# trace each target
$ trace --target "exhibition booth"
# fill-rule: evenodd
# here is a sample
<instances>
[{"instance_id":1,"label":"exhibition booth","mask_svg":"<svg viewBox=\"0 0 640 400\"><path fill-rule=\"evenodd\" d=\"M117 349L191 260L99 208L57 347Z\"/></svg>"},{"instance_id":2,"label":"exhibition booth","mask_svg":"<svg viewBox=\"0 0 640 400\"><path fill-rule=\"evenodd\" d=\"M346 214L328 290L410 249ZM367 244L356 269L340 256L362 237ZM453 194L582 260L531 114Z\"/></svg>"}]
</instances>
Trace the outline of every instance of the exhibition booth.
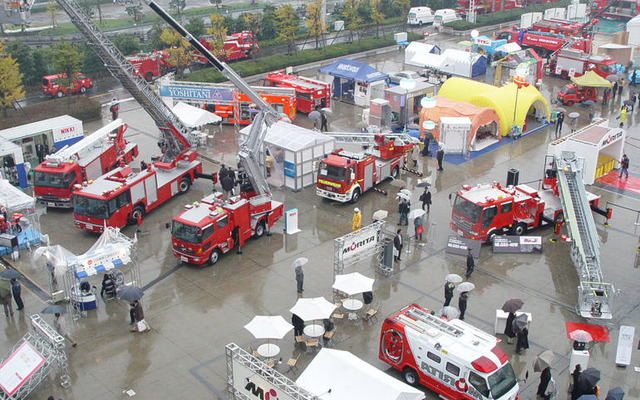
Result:
<instances>
[{"instance_id":1,"label":"exhibition booth","mask_svg":"<svg viewBox=\"0 0 640 400\"><path fill-rule=\"evenodd\" d=\"M0 138L0 160L2 163L0 167L0 179L7 179L11 184L24 188L28 187L27 173L29 168L25 168L24 163L22 147L8 140Z\"/></svg>"},{"instance_id":2,"label":"exhibition booth","mask_svg":"<svg viewBox=\"0 0 640 400\"><path fill-rule=\"evenodd\" d=\"M420 66L424 66L424 59L426 55L431 54L440 54L441 50L438 46L416 41L412 41L406 48L404 52L404 63L409 65Z\"/></svg>"},{"instance_id":3,"label":"exhibition booth","mask_svg":"<svg viewBox=\"0 0 640 400\"><path fill-rule=\"evenodd\" d=\"M380 72L368 65L358 61L347 59L341 59L328 66L318 69L319 74L328 75L333 76L332 90L334 98L351 101L356 105L364 107L368 106L371 99L382 98L386 79L389 78L387 74Z\"/></svg>"},{"instance_id":4,"label":"exhibition booth","mask_svg":"<svg viewBox=\"0 0 640 400\"><path fill-rule=\"evenodd\" d=\"M510 83L501 87L497 87L472 80L454 77L447 80L438 91L438 95L456 101L468 102L478 107L489 107L495 110L499 118L499 132L501 136L509 135L512 124L520 127L522 132L526 132L528 127L539 125L549 120L549 107L547 101L533 85L526 86L519 89L516 84Z\"/></svg>"},{"instance_id":5,"label":"exhibition booth","mask_svg":"<svg viewBox=\"0 0 640 400\"><path fill-rule=\"evenodd\" d=\"M42 236L40 232L39 216L36 211L36 202L34 198L28 195L12 185L9 181L0 179L0 206L6 209L8 222L5 228L6 232L1 234L0 247L0 254L8 254L22 248L30 247L40 242ZM17 216L20 216L16 225L10 221L16 221Z\"/></svg>"},{"instance_id":6,"label":"exhibition booth","mask_svg":"<svg viewBox=\"0 0 640 400\"><path fill-rule=\"evenodd\" d=\"M403 84L397 86L389 87L384 90L384 100L388 101L395 118L392 118L393 121L397 121L405 125L410 124L412 118L418 115L421 107L420 102L425 97L433 97L435 94L435 86L431 83L429 83L424 80L411 80L407 86L403 88Z\"/></svg>"},{"instance_id":7,"label":"exhibition booth","mask_svg":"<svg viewBox=\"0 0 640 400\"><path fill-rule=\"evenodd\" d=\"M436 96L436 106L431 108L422 108L420 115L420 128L421 136L425 135L423 125L425 121L432 121L435 125L434 129L430 130L433 134L435 139L444 143L448 153L461 153L480 150L500 140L499 129L499 118L495 110L489 107L478 107L467 102L454 101L442 96Z\"/></svg>"},{"instance_id":8,"label":"exhibition booth","mask_svg":"<svg viewBox=\"0 0 640 400\"><path fill-rule=\"evenodd\" d=\"M424 53L419 57L415 57L411 64L417 66L452 75L467 77L473 77L485 74L487 65L487 59L485 55L454 49L445 49L441 54L431 53Z\"/></svg>"},{"instance_id":9,"label":"exhibition booth","mask_svg":"<svg viewBox=\"0 0 640 400\"><path fill-rule=\"evenodd\" d=\"M315 184L315 174L314 163L322 159L324 155L333 151L335 139L327 135L282 121L279 121L271 126L267 132L259 156L260 161L266 171L266 149L270 152L272 165L266 174L268 183L276 187L285 186L294 190L299 190ZM251 125L242 129L240 132L244 140L249 135Z\"/></svg>"}]
</instances>

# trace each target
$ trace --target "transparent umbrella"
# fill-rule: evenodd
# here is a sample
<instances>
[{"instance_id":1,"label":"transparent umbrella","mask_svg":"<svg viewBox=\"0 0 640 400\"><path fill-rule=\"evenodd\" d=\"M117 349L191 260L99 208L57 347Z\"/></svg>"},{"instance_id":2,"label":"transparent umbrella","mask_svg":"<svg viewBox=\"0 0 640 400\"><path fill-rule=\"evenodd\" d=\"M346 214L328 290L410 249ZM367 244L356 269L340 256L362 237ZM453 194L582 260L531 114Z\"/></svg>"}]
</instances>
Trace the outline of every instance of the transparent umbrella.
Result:
<instances>
[{"instance_id":1,"label":"transparent umbrella","mask_svg":"<svg viewBox=\"0 0 640 400\"><path fill-rule=\"evenodd\" d=\"M425 211L421 209L414 209L409 212L408 217L410 219L414 219L418 217L421 217L426 214L426 211Z\"/></svg>"},{"instance_id":2,"label":"transparent umbrella","mask_svg":"<svg viewBox=\"0 0 640 400\"><path fill-rule=\"evenodd\" d=\"M308 259L304 257L299 257L301 258L298 258L294 261L293 266L295 268L300 267L308 263Z\"/></svg>"},{"instance_id":3,"label":"transparent umbrella","mask_svg":"<svg viewBox=\"0 0 640 400\"><path fill-rule=\"evenodd\" d=\"M445 281L448 282L455 283L459 283L463 281L462 277L456 274L449 274L445 277Z\"/></svg>"},{"instance_id":4,"label":"transparent umbrella","mask_svg":"<svg viewBox=\"0 0 640 400\"><path fill-rule=\"evenodd\" d=\"M384 220L388 215L388 211L384 210L376 210L378 211L374 212L372 216L373 220L378 220L376 221Z\"/></svg>"},{"instance_id":5,"label":"transparent umbrella","mask_svg":"<svg viewBox=\"0 0 640 400\"><path fill-rule=\"evenodd\" d=\"M446 306L441 309L440 314L442 316L450 320L455 319L460 315L460 311L455 307L451 306Z\"/></svg>"},{"instance_id":6,"label":"transparent umbrella","mask_svg":"<svg viewBox=\"0 0 640 400\"><path fill-rule=\"evenodd\" d=\"M469 282L462 282L461 284L457 286L456 290L460 291L461 292L468 292L474 289L475 287L475 285L473 283Z\"/></svg>"}]
</instances>

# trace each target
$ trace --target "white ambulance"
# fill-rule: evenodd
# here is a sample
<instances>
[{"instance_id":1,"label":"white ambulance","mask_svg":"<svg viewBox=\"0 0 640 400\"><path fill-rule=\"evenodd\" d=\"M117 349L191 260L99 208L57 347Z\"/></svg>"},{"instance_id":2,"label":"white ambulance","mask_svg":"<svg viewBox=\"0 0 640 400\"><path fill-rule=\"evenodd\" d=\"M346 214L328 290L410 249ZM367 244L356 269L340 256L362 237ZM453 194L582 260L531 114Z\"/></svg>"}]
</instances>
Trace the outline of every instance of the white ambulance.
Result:
<instances>
[{"instance_id":1,"label":"white ambulance","mask_svg":"<svg viewBox=\"0 0 640 400\"><path fill-rule=\"evenodd\" d=\"M419 383L429 388L444 398L452 400L516 400L519 388L515 374L506 354L497 347L498 338L457 319L451 321L436 316L414 304L407 306L385 320L382 326L379 353L379 358L400 372L407 383L414 385Z\"/></svg>"}]
</instances>

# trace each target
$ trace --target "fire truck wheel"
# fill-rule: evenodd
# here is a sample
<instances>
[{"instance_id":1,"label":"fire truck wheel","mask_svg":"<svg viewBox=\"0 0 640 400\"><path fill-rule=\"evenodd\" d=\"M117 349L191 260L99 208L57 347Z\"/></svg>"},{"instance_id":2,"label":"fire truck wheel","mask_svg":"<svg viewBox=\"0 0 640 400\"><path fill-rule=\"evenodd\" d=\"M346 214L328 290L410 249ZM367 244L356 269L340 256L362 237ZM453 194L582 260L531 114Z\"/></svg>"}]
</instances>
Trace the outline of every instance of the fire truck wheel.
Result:
<instances>
[{"instance_id":1,"label":"fire truck wheel","mask_svg":"<svg viewBox=\"0 0 640 400\"><path fill-rule=\"evenodd\" d=\"M560 75L562 79L567 79L569 78L568 71L564 70L563 70Z\"/></svg>"},{"instance_id":2,"label":"fire truck wheel","mask_svg":"<svg viewBox=\"0 0 640 400\"><path fill-rule=\"evenodd\" d=\"M65 95L64 94L62 91L58 91L56 94L56 97L61 98Z\"/></svg>"},{"instance_id":3,"label":"fire truck wheel","mask_svg":"<svg viewBox=\"0 0 640 400\"><path fill-rule=\"evenodd\" d=\"M496 234L496 230L492 231L487 235L487 238L486 243L490 245L492 245L494 241Z\"/></svg>"},{"instance_id":4,"label":"fire truck wheel","mask_svg":"<svg viewBox=\"0 0 640 400\"><path fill-rule=\"evenodd\" d=\"M391 174L392 179L396 179L397 178L399 174L399 170L398 166L395 166L392 171Z\"/></svg>"},{"instance_id":5,"label":"fire truck wheel","mask_svg":"<svg viewBox=\"0 0 640 400\"><path fill-rule=\"evenodd\" d=\"M82 86L81 86L79 90L81 94L84 94L86 91L87 90L86 87Z\"/></svg>"},{"instance_id":6,"label":"fire truck wheel","mask_svg":"<svg viewBox=\"0 0 640 400\"><path fill-rule=\"evenodd\" d=\"M182 194L186 193L190 188L191 184L190 179L186 176L184 177L182 177L179 184L179 193Z\"/></svg>"},{"instance_id":7,"label":"fire truck wheel","mask_svg":"<svg viewBox=\"0 0 640 400\"><path fill-rule=\"evenodd\" d=\"M216 264L220 257L220 250L219 250L216 248L210 253L209 260L210 265L212 265Z\"/></svg>"},{"instance_id":8,"label":"fire truck wheel","mask_svg":"<svg viewBox=\"0 0 640 400\"><path fill-rule=\"evenodd\" d=\"M151 82L153 80L153 76L152 72L147 72L145 75L145 79L147 82Z\"/></svg>"},{"instance_id":9,"label":"fire truck wheel","mask_svg":"<svg viewBox=\"0 0 640 400\"><path fill-rule=\"evenodd\" d=\"M570 106L571 106L575 103L571 100L567 100L565 103L565 105Z\"/></svg>"},{"instance_id":10,"label":"fire truck wheel","mask_svg":"<svg viewBox=\"0 0 640 400\"><path fill-rule=\"evenodd\" d=\"M519 236L523 235L526 231L527 229L525 224L523 223L517 223L513 226L512 231L512 233L515 235Z\"/></svg>"},{"instance_id":11,"label":"fire truck wheel","mask_svg":"<svg viewBox=\"0 0 640 400\"><path fill-rule=\"evenodd\" d=\"M351 203L355 203L357 202L359 198L361 193L359 188L357 188L353 191L351 199Z\"/></svg>"},{"instance_id":12,"label":"fire truck wheel","mask_svg":"<svg viewBox=\"0 0 640 400\"><path fill-rule=\"evenodd\" d=\"M260 221L256 226L254 236L254 238L259 238L263 236L265 232L265 223L264 221Z\"/></svg>"},{"instance_id":13,"label":"fire truck wheel","mask_svg":"<svg viewBox=\"0 0 640 400\"><path fill-rule=\"evenodd\" d=\"M131 218L134 224L137 223L138 219L142 219L144 215L144 210L142 207L138 206L135 206L131 214Z\"/></svg>"},{"instance_id":14,"label":"fire truck wheel","mask_svg":"<svg viewBox=\"0 0 640 400\"><path fill-rule=\"evenodd\" d=\"M403 371L403 377L406 383L407 383L412 386L414 386L418 384L419 379L417 374L413 369L406 367Z\"/></svg>"}]
</instances>

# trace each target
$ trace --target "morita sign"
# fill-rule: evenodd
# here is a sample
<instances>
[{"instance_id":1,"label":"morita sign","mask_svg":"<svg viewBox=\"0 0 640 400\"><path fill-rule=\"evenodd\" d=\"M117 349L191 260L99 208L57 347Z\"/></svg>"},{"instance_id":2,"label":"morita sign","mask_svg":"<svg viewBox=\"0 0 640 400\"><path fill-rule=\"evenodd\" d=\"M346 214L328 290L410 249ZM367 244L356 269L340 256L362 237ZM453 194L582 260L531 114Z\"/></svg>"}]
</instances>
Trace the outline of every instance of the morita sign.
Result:
<instances>
[{"instance_id":1,"label":"morita sign","mask_svg":"<svg viewBox=\"0 0 640 400\"><path fill-rule=\"evenodd\" d=\"M343 259L354 257L375 247L377 243L379 235L377 231L373 230L366 230L356 235L349 241L345 241L344 246L342 249L341 255Z\"/></svg>"}]
</instances>

